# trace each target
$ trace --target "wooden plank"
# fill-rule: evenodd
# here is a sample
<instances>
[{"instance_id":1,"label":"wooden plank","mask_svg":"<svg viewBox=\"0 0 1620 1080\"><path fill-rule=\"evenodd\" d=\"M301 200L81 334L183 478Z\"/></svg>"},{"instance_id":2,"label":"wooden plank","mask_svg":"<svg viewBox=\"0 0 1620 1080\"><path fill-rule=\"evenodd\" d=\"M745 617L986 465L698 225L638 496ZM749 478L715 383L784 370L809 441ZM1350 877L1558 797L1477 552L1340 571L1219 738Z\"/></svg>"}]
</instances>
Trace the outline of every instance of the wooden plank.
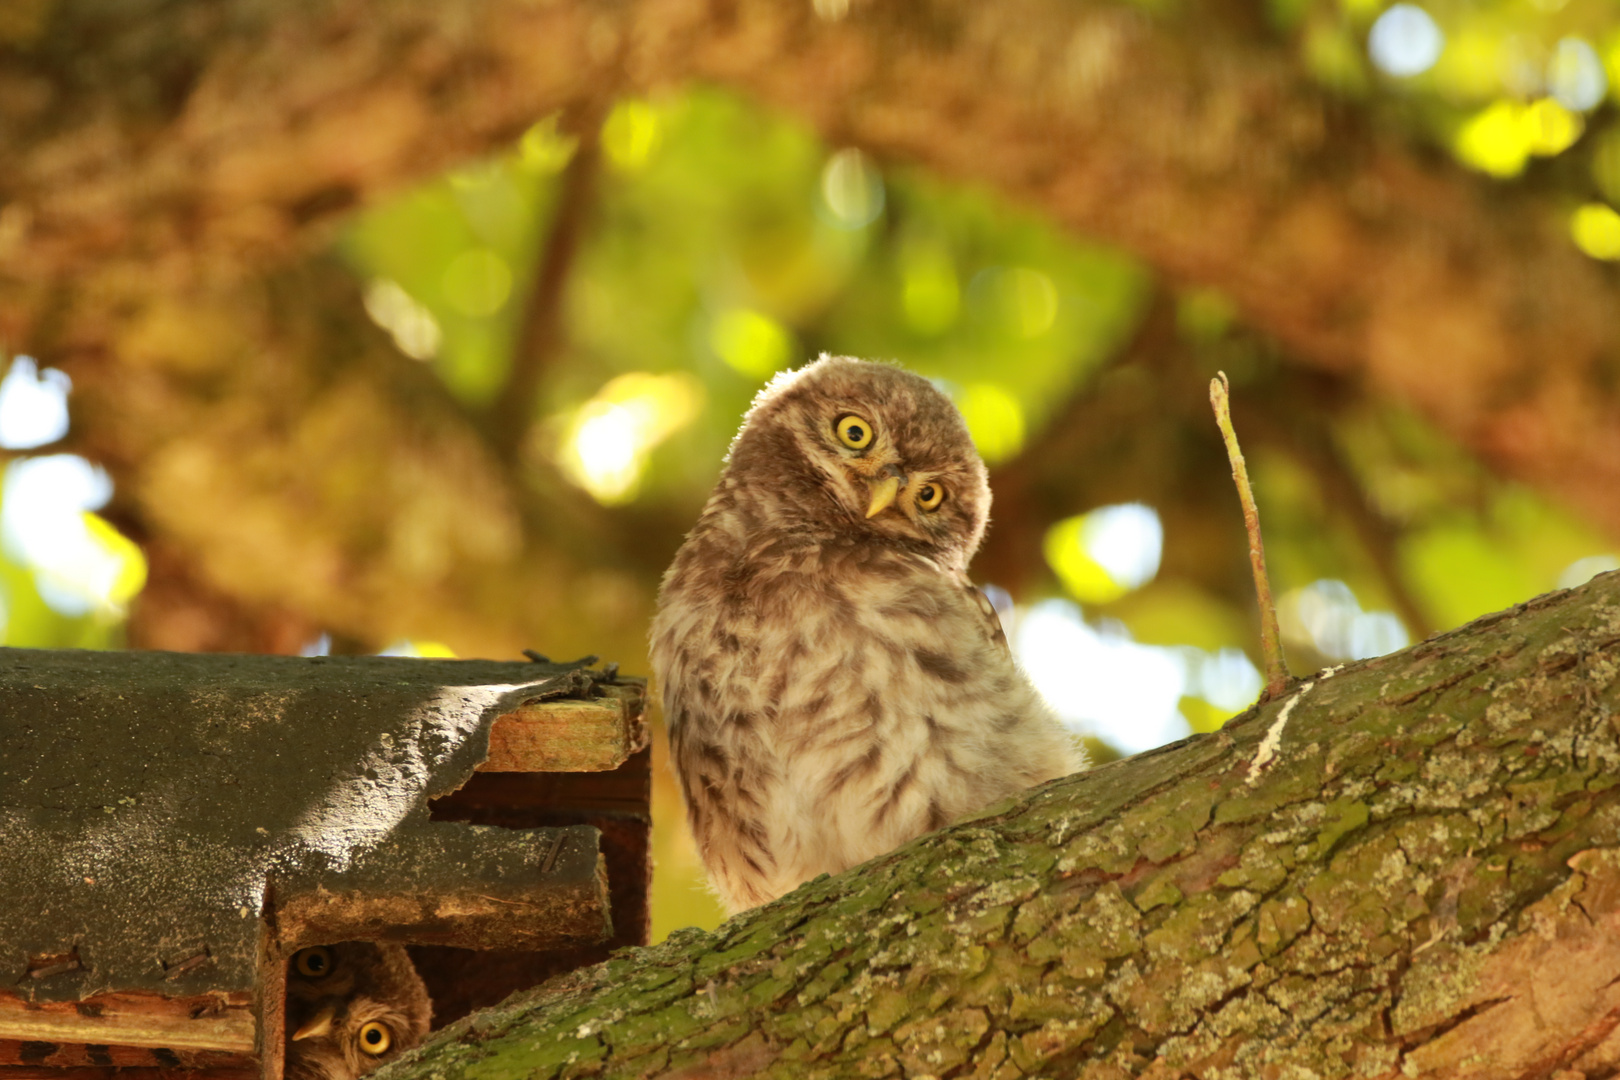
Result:
<instances>
[{"instance_id":1,"label":"wooden plank","mask_svg":"<svg viewBox=\"0 0 1620 1080\"><path fill-rule=\"evenodd\" d=\"M115 993L94 996L83 1001L34 1003L6 991L0 991L0 1039L45 1043L79 1043L252 1053L255 1047L256 1024L249 994L208 995L189 998L167 998L157 994Z\"/></svg>"},{"instance_id":2,"label":"wooden plank","mask_svg":"<svg viewBox=\"0 0 1620 1080\"><path fill-rule=\"evenodd\" d=\"M257 1064L251 1056L211 1050L175 1050L171 1048L137 1047L78 1042L62 1043L0 1039L0 1067L32 1067L53 1076L61 1076L61 1070L73 1068L161 1068L194 1070L216 1068L242 1068L257 1071Z\"/></svg>"},{"instance_id":3,"label":"wooden plank","mask_svg":"<svg viewBox=\"0 0 1620 1080\"><path fill-rule=\"evenodd\" d=\"M552 976L603 960L616 948L646 944L649 929L648 906L650 831L650 750L642 750L613 772L561 773L480 773L459 790L430 803L432 819L521 830L587 823L600 831L609 887L613 935L600 943L542 952L510 949L470 950L432 946L411 946L411 955L434 1000L435 1023L442 1025L477 1009L496 1004L514 992L534 987Z\"/></svg>"},{"instance_id":4,"label":"wooden plank","mask_svg":"<svg viewBox=\"0 0 1620 1080\"><path fill-rule=\"evenodd\" d=\"M600 687L603 696L587 700L559 699L526 704L497 718L491 728L489 756L477 769L483 772L596 772L616 769L647 743L643 713L645 686L631 684Z\"/></svg>"},{"instance_id":5,"label":"wooden plank","mask_svg":"<svg viewBox=\"0 0 1620 1080\"><path fill-rule=\"evenodd\" d=\"M56 1068L33 1066L0 1066L0 1080L260 1080L258 1066L251 1064L229 1066L216 1066L194 1070L183 1067L76 1067Z\"/></svg>"}]
</instances>

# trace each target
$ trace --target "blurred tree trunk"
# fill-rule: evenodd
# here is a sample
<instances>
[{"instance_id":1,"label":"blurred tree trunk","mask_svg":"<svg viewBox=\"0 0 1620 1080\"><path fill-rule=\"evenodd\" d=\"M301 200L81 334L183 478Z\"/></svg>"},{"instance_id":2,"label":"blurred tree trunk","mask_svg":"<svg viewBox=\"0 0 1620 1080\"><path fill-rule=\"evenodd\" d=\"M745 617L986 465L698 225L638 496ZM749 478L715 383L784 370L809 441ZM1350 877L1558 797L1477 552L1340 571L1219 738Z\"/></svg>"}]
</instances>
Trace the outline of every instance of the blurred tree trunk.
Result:
<instances>
[{"instance_id":1,"label":"blurred tree trunk","mask_svg":"<svg viewBox=\"0 0 1620 1080\"><path fill-rule=\"evenodd\" d=\"M586 594L635 595L656 570L633 559L601 581L575 580L566 536L544 526L568 492L516 479L471 420L436 404L420 425L406 406L433 395L366 323L355 293L318 257L345 213L451 165L502 146L542 115L702 79L735 87L812 122L828 140L993 187L1145 259L1173 282L1214 285L1300 362L1356 379L1374 393L1409 403L1502 474L1536 484L1620 537L1620 284L1571 246L1555 199L1467 174L1323 93L1296 65L1292 46L1253 24L1248 7L1194 2L1163 18L1111 2L934 0L910 5L775 0L364 2L23 0L0 23L0 346L34 353L74 374L81 416L142 415L92 437L120 483L122 513L194 560L208 586L264 606L308 596L307 619L370 640L409 633L431 609L468 650L506 652L566 623L558 648L639 648L640 603L584 604ZM296 383L316 419L263 399L283 383ZM176 507L175 494L240 512L228 520ZM341 515L342 489L380 495L363 514ZM532 581L555 591L527 608L511 600ZM276 457L299 463L297 477L267 475Z\"/></svg>"},{"instance_id":2,"label":"blurred tree trunk","mask_svg":"<svg viewBox=\"0 0 1620 1080\"><path fill-rule=\"evenodd\" d=\"M743 1077L968 1076L1166 1077L1409 1076L1496 1078L1614 1075L1620 1061L1620 573L1551 595L1396 654L1316 677L1224 729L1055 783L703 934L693 930L563 978L453 1026L378 1079L589 1076Z\"/></svg>"}]
</instances>

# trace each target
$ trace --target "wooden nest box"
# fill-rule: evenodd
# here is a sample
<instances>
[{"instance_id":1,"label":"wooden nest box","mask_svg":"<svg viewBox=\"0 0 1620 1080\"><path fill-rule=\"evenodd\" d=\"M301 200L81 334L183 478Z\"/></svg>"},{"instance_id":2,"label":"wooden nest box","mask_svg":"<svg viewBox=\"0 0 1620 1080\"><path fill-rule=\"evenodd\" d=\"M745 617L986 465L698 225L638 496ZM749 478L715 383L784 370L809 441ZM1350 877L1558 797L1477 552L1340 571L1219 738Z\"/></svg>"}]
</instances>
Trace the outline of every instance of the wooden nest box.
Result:
<instances>
[{"instance_id":1,"label":"wooden nest box","mask_svg":"<svg viewBox=\"0 0 1620 1080\"><path fill-rule=\"evenodd\" d=\"M368 657L309 658L0 649L0 1080L174 1076L281 1080L286 960L301 947L350 940L405 942L434 1002L435 1027L627 944L646 943L649 779L643 683L573 665Z\"/></svg>"}]
</instances>

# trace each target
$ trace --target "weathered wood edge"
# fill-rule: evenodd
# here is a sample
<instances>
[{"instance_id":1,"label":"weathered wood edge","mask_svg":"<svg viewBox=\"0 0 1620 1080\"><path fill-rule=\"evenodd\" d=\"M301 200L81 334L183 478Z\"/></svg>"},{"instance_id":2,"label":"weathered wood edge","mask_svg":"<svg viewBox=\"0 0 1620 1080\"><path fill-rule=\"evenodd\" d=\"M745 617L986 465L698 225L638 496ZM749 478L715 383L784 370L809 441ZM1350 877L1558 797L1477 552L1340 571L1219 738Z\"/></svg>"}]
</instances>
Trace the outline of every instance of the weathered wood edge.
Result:
<instances>
[{"instance_id":1,"label":"weathered wood edge","mask_svg":"<svg viewBox=\"0 0 1620 1080\"><path fill-rule=\"evenodd\" d=\"M491 727L488 756L475 770L482 772L578 772L614 770L645 745L647 736L644 718L645 684L627 682L600 686L601 696L589 699L557 698L525 704L498 717Z\"/></svg>"},{"instance_id":2,"label":"weathered wood edge","mask_svg":"<svg viewBox=\"0 0 1620 1080\"><path fill-rule=\"evenodd\" d=\"M9 991L0 991L0 1039L72 1043L101 1043L124 1046L223 1051L250 1054L256 1051L257 1024L249 996L243 993L224 1000L217 998L165 998L152 995L122 994L101 995L82 1002L32 1003Z\"/></svg>"}]
</instances>

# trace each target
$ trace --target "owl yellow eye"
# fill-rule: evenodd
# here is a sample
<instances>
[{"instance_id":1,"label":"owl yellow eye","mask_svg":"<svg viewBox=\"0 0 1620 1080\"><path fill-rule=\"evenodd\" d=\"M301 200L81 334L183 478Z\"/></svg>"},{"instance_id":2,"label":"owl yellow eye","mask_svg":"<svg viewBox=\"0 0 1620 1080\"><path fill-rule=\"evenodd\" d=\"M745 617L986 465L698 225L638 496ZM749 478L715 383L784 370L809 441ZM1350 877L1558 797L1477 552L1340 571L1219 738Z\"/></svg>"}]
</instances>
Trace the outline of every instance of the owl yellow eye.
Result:
<instances>
[{"instance_id":1,"label":"owl yellow eye","mask_svg":"<svg viewBox=\"0 0 1620 1080\"><path fill-rule=\"evenodd\" d=\"M941 505L945 496L945 490L942 485L935 483L926 483L919 488L916 495L917 504L922 510L933 511Z\"/></svg>"},{"instance_id":2,"label":"owl yellow eye","mask_svg":"<svg viewBox=\"0 0 1620 1080\"><path fill-rule=\"evenodd\" d=\"M871 425L864 419L854 414L844 414L835 423L835 431L842 443L850 448L859 450L867 448L872 443L873 433Z\"/></svg>"},{"instance_id":3,"label":"owl yellow eye","mask_svg":"<svg viewBox=\"0 0 1620 1080\"><path fill-rule=\"evenodd\" d=\"M359 1045L362 1051L370 1055L376 1056L386 1053L391 1046L391 1034L385 1025L377 1021L372 1021L364 1025L359 1032Z\"/></svg>"},{"instance_id":4,"label":"owl yellow eye","mask_svg":"<svg viewBox=\"0 0 1620 1080\"><path fill-rule=\"evenodd\" d=\"M317 946L301 950L294 956L294 968L299 974L311 978L321 978L330 973L332 966L331 952L326 948Z\"/></svg>"}]
</instances>

